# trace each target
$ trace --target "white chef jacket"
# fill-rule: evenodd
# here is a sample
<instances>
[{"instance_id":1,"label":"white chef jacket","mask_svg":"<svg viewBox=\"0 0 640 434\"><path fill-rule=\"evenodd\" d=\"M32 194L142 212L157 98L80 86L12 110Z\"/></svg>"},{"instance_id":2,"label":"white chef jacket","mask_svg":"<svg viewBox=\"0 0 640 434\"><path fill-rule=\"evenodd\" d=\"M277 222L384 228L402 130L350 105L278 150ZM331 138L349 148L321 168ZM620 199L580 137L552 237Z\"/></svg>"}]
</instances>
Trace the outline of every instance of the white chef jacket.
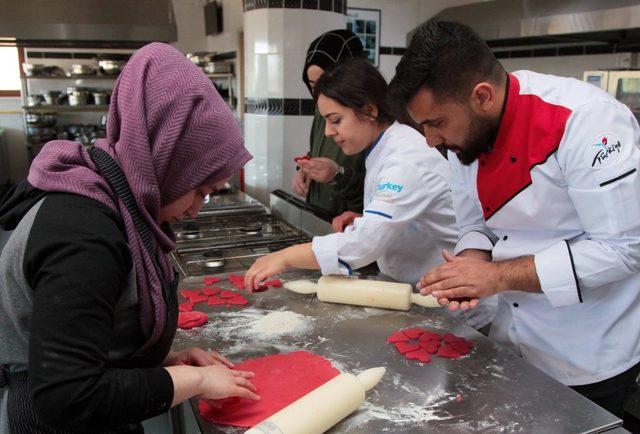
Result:
<instances>
[{"instance_id":1,"label":"white chef jacket","mask_svg":"<svg viewBox=\"0 0 640 434\"><path fill-rule=\"evenodd\" d=\"M370 149L365 161L366 173L364 188L363 217L355 219L354 224L341 232L313 238L312 247L323 274L351 274L353 270L377 261L380 270L396 280L414 284L430 269L443 262L441 254L443 249L452 250L457 239L457 233L448 182L449 171L446 159L436 150L428 147L424 137L409 126L394 122Z\"/></svg>"},{"instance_id":2,"label":"white chef jacket","mask_svg":"<svg viewBox=\"0 0 640 434\"><path fill-rule=\"evenodd\" d=\"M513 348L529 362L565 384L578 385L600 382L625 371L640 361L640 182L638 175L640 128L631 111L599 88L577 80L519 70L509 76L508 98L494 148L469 166L462 165L454 153L450 153L452 196L460 233L455 253L468 248L491 250L495 261L533 255L543 293L512 291L501 293L490 337Z\"/></svg>"}]
</instances>

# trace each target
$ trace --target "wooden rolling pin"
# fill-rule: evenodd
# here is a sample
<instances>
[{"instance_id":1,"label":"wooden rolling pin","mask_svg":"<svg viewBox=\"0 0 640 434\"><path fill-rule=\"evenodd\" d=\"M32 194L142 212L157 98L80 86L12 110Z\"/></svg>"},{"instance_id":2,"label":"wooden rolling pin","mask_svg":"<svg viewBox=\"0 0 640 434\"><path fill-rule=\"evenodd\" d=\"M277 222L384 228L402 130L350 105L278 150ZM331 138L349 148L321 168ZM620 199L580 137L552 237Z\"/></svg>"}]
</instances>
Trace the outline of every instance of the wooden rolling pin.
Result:
<instances>
[{"instance_id":1,"label":"wooden rolling pin","mask_svg":"<svg viewBox=\"0 0 640 434\"><path fill-rule=\"evenodd\" d=\"M328 275L320 278L316 284L310 281L294 281L285 283L285 288L295 292L307 294L316 292L320 301L365 306L408 311L413 303L425 307L441 307L433 296L423 296L414 292L411 284L359 279L334 275Z\"/></svg>"},{"instance_id":2,"label":"wooden rolling pin","mask_svg":"<svg viewBox=\"0 0 640 434\"><path fill-rule=\"evenodd\" d=\"M313 434L325 432L341 420L359 408L365 399L365 392L373 388L380 380L386 371L383 366L362 371L358 376L343 373L335 377L247 431L244 434Z\"/></svg>"}]
</instances>

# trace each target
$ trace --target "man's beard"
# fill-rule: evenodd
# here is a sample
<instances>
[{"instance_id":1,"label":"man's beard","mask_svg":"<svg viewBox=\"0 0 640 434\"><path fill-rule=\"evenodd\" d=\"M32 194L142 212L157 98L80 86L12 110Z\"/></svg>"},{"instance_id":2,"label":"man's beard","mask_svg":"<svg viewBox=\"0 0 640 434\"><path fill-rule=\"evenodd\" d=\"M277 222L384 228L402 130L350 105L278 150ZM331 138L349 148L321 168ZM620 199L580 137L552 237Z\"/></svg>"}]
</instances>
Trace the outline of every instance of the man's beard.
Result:
<instances>
[{"instance_id":1,"label":"man's beard","mask_svg":"<svg viewBox=\"0 0 640 434\"><path fill-rule=\"evenodd\" d=\"M483 153L489 152L492 148L498 132L499 126L499 119L495 121L470 113L470 119L468 132L469 136L465 140L462 146L452 145L448 145L460 151L456 154L459 161L463 164L467 166L471 164Z\"/></svg>"}]
</instances>

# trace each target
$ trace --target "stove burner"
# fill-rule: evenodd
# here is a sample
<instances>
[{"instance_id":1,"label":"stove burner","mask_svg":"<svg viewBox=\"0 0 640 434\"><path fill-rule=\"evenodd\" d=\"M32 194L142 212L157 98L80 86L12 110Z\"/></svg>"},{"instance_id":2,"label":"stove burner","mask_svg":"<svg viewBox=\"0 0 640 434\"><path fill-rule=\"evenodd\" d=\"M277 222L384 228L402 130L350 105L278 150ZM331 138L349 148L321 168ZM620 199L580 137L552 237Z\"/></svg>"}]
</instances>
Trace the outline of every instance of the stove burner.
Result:
<instances>
[{"instance_id":1,"label":"stove burner","mask_svg":"<svg viewBox=\"0 0 640 434\"><path fill-rule=\"evenodd\" d=\"M219 270L225 267L226 261L224 258L224 252L217 250L208 250L202 253L202 257L206 259L205 261L201 262L202 266L210 270Z\"/></svg>"},{"instance_id":2,"label":"stove burner","mask_svg":"<svg viewBox=\"0 0 640 434\"><path fill-rule=\"evenodd\" d=\"M252 223L244 227L240 228L240 231L248 235L255 235L261 233L262 229L262 224L258 222L256 223Z\"/></svg>"},{"instance_id":3,"label":"stove burner","mask_svg":"<svg viewBox=\"0 0 640 434\"><path fill-rule=\"evenodd\" d=\"M178 233L178 238L187 240L191 240L201 238L203 235L200 231L196 229L197 230L186 230Z\"/></svg>"},{"instance_id":4,"label":"stove burner","mask_svg":"<svg viewBox=\"0 0 640 434\"><path fill-rule=\"evenodd\" d=\"M185 223L183 226L183 230L189 232L198 231L200 230L200 226L196 223L192 222L188 223Z\"/></svg>"}]
</instances>

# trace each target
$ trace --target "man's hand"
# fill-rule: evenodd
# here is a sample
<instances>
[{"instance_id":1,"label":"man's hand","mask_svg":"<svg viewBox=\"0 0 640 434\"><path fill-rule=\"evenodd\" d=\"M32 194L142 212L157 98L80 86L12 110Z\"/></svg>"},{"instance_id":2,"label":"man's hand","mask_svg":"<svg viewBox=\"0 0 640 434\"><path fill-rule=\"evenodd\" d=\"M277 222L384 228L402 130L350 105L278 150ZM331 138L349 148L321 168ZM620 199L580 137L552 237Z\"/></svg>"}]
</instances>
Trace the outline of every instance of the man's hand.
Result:
<instances>
[{"instance_id":1,"label":"man's hand","mask_svg":"<svg viewBox=\"0 0 640 434\"><path fill-rule=\"evenodd\" d=\"M487 297L503 290L499 272L497 264L486 260L460 256L454 256L447 251L443 251L443 256L447 263L439 266L425 274L417 286L422 295L431 295L438 299L439 303L453 311L460 309L476 308L480 297ZM469 299L462 301L454 299Z\"/></svg>"},{"instance_id":2,"label":"man's hand","mask_svg":"<svg viewBox=\"0 0 640 434\"><path fill-rule=\"evenodd\" d=\"M295 194L302 197L306 197L307 196L311 180L306 174L303 170L297 170L292 180L292 189Z\"/></svg>"},{"instance_id":3,"label":"man's hand","mask_svg":"<svg viewBox=\"0 0 640 434\"><path fill-rule=\"evenodd\" d=\"M354 213L356 212L346 211L332 220L332 226L335 232L343 232L346 227L352 225L356 218L362 217L362 214Z\"/></svg>"},{"instance_id":4,"label":"man's hand","mask_svg":"<svg viewBox=\"0 0 640 434\"><path fill-rule=\"evenodd\" d=\"M333 181L338 170L339 166L336 162L328 158L319 157L317 158L312 158L308 160L301 160L297 162L298 166L300 167L300 171L302 171L312 180L322 183L329 183Z\"/></svg>"}]
</instances>

